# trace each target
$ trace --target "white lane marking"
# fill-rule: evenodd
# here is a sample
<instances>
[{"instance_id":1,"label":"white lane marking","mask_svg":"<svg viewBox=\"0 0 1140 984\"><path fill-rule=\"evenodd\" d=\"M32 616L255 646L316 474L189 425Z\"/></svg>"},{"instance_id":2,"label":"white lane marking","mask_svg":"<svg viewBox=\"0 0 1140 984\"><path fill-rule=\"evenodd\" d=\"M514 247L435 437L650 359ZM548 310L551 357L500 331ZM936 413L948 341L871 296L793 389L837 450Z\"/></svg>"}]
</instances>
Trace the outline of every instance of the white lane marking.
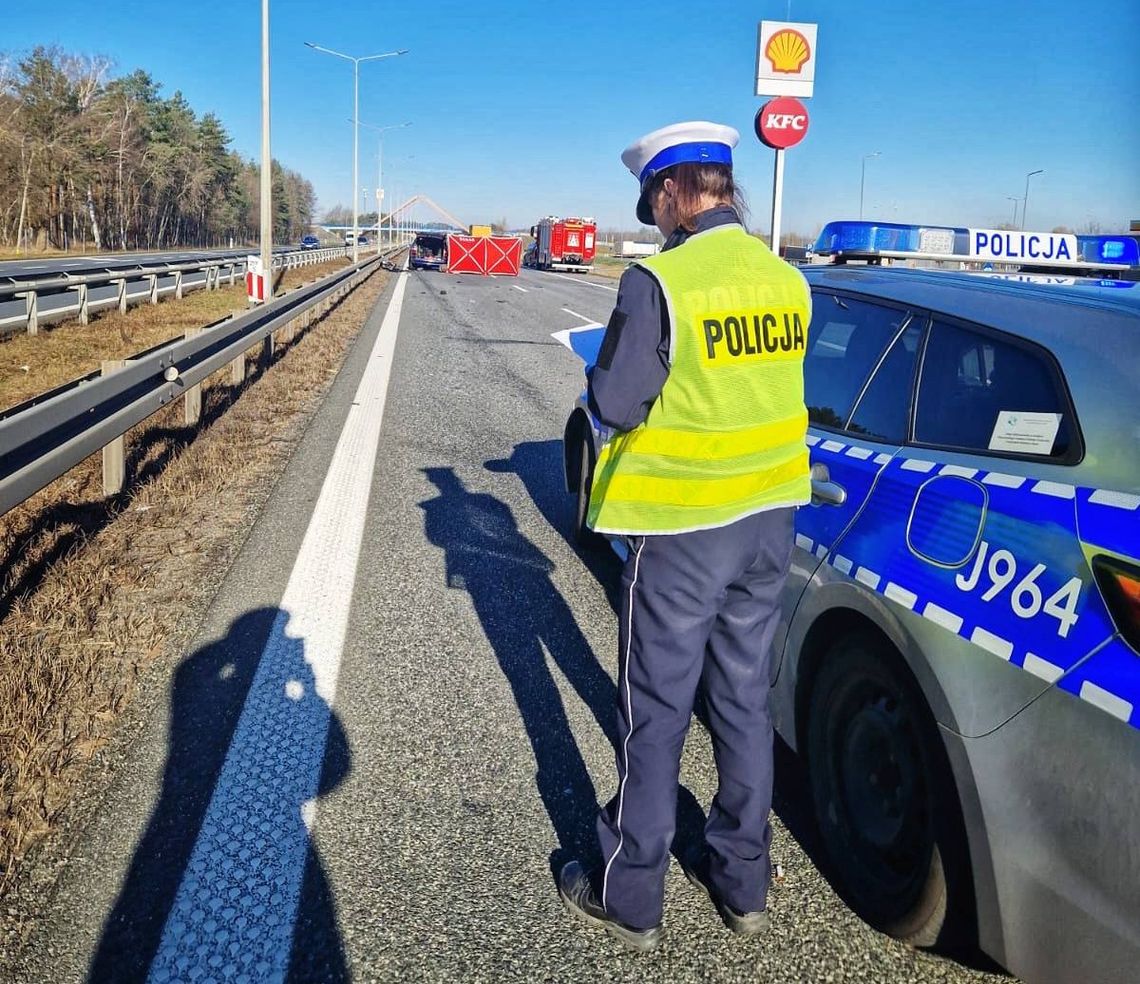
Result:
<instances>
[{"instance_id":1,"label":"white lane marking","mask_svg":"<svg viewBox=\"0 0 1140 984\"><path fill-rule=\"evenodd\" d=\"M874 453L871 449L864 448L856 446L852 446L844 453L848 456L861 460L866 460L872 457Z\"/></svg>"},{"instance_id":2,"label":"white lane marking","mask_svg":"<svg viewBox=\"0 0 1140 984\"><path fill-rule=\"evenodd\" d=\"M621 850L624 840L624 833L621 826L624 803L624 796L629 770L628 745L633 729L631 694L629 686L629 663L632 640L632 626L634 610L634 590L638 581L640 556L646 540L643 538L639 544L634 560L634 571L629 591L626 650L625 654L624 679L626 698L628 729L623 744L624 769L619 791L619 800L616 821L619 836L618 843L605 867L603 875L602 908L605 909L608 884L608 875L613 862Z\"/></svg>"},{"instance_id":3,"label":"white lane marking","mask_svg":"<svg viewBox=\"0 0 1140 984\"><path fill-rule=\"evenodd\" d=\"M1063 499L1073 499L1075 495L1075 490L1072 485L1041 480L1036 482L1029 491Z\"/></svg>"},{"instance_id":4,"label":"white lane marking","mask_svg":"<svg viewBox=\"0 0 1140 984\"><path fill-rule=\"evenodd\" d=\"M876 573L864 567L860 567L856 570L855 579L873 590L877 590L881 580L880 576Z\"/></svg>"},{"instance_id":5,"label":"white lane marking","mask_svg":"<svg viewBox=\"0 0 1140 984\"><path fill-rule=\"evenodd\" d=\"M935 466L935 462L922 459L903 459L900 466L904 470L926 473L930 472Z\"/></svg>"},{"instance_id":6,"label":"white lane marking","mask_svg":"<svg viewBox=\"0 0 1140 984\"><path fill-rule=\"evenodd\" d=\"M905 588L892 582L888 582L884 590L884 595L888 598L902 605L908 609L913 610L917 602L917 595Z\"/></svg>"},{"instance_id":7,"label":"white lane marking","mask_svg":"<svg viewBox=\"0 0 1140 984\"><path fill-rule=\"evenodd\" d=\"M841 555L836 555L833 561L833 566L844 574L850 574L853 564L851 560Z\"/></svg>"},{"instance_id":8,"label":"white lane marking","mask_svg":"<svg viewBox=\"0 0 1140 984\"><path fill-rule=\"evenodd\" d=\"M280 982L286 977L319 782L371 488L393 354L407 277L400 276L349 412L254 677L147 977L152 982L195 979L193 968L208 977L232 979L241 975ZM309 679L298 700L295 685Z\"/></svg>"},{"instance_id":9,"label":"white lane marking","mask_svg":"<svg viewBox=\"0 0 1140 984\"><path fill-rule=\"evenodd\" d=\"M955 633L959 632L963 623L963 618L943 608L932 602L928 602L921 613L929 620Z\"/></svg>"},{"instance_id":10,"label":"white lane marking","mask_svg":"<svg viewBox=\"0 0 1140 984\"><path fill-rule=\"evenodd\" d=\"M1018 489L1026 483L1026 478L1022 476L1014 476L999 472L990 472L981 480L983 484L1013 489Z\"/></svg>"},{"instance_id":11,"label":"white lane marking","mask_svg":"<svg viewBox=\"0 0 1140 984\"><path fill-rule=\"evenodd\" d=\"M1133 705L1128 701L1086 680L1082 684L1079 694L1081 698L1123 721L1127 722L1131 716Z\"/></svg>"},{"instance_id":12,"label":"white lane marking","mask_svg":"<svg viewBox=\"0 0 1140 984\"><path fill-rule=\"evenodd\" d=\"M579 319L592 325L597 324L597 322L592 319L564 306L561 309L561 310Z\"/></svg>"},{"instance_id":13,"label":"white lane marking","mask_svg":"<svg viewBox=\"0 0 1140 984\"><path fill-rule=\"evenodd\" d=\"M842 451L845 446L843 443L832 440L826 440L819 446L824 450L834 452Z\"/></svg>"},{"instance_id":14,"label":"white lane marking","mask_svg":"<svg viewBox=\"0 0 1140 984\"><path fill-rule=\"evenodd\" d=\"M576 283L582 284L613 292L618 292L618 288L596 283L576 277L552 272L546 272L545 276L553 276Z\"/></svg>"},{"instance_id":15,"label":"white lane marking","mask_svg":"<svg viewBox=\"0 0 1140 984\"><path fill-rule=\"evenodd\" d=\"M1007 661L1011 659L1013 651L1013 644L1009 641L994 634L979 626L974 628L970 637L970 641Z\"/></svg>"},{"instance_id":16,"label":"white lane marking","mask_svg":"<svg viewBox=\"0 0 1140 984\"><path fill-rule=\"evenodd\" d=\"M979 469L952 464L945 464L939 471L940 475L956 476L971 479L977 475Z\"/></svg>"},{"instance_id":17,"label":"white lane marking","mask_svg":"<svg viewBox=\"0 0 1140 984\"><path fill-rule=\"evenodd\" d=\"M806 536L800 533L795 533L795 544L805 551L811 552L814 545L813 540Z\"/></svg>"},{"instance_id":18,"label":"white lane marking","mask_svg":"<svg viewBox=\"0 0 1140 984\"><path fill-rule=\"evenodd\" d=\"M524 293L528 292L527 289L516 284L511 284L512 288L516 290Z\"/></svg>"},{"instance_id":19,"label":"white lane marking","mask_svg":"<svg viewBox=\"0 0 1140 984\"><path fill-rule=\"evenodd\" d=\"M1128 510L1136 510L1140 505L1140 496L1116 491L1097 489L1090 495L1089 502Z\"/></svg>"},{"instance_id":20,"label":"white lane marking","mask_svg":"<svg viewBox=\"0 0 1140 984\"><path fill-rule=\"evenodd\" d=\"M1031 652L1027 652L1023 662L1023 668L1027 671L1050 683L1056 682L1064 673L1063 668L1044 659Z\"/></svg>"}]
</instances>

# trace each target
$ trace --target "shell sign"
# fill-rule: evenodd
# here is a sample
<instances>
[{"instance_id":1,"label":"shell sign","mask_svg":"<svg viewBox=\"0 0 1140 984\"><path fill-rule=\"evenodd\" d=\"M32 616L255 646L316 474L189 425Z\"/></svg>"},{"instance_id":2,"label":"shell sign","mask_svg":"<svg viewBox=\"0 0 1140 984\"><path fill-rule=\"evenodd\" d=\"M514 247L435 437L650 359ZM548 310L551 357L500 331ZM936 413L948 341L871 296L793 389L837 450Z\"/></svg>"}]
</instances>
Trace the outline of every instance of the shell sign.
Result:
<instances>
[{"instance_id":1,"label":"shell sign","mask_svg":"<svg viewBox=\"0 0 1140 984\"><path fill-rule=\"evenodd\" d=\"M764 21L759 24L757 50L756 95L789 96L807 99L813 94L817 24Z\"/></svg>"}]
</instances>

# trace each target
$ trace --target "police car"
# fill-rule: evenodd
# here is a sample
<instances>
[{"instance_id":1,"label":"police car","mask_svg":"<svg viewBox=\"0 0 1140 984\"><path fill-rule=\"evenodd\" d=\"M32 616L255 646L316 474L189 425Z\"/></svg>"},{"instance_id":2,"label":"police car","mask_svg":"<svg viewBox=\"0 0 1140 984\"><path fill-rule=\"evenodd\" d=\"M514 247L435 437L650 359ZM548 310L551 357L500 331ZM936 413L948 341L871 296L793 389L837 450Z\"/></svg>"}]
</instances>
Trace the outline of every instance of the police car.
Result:
<instances>
[{"instance_id":1,"label":"police car","mask_svg":"<svg viewBox=\"0 0 1140 984\"><path fill-rule=\"evenodd\" d=\"M770 705L776 729L807 764L816 818L839 889L860 915L884 931L921 946L975 941L1002 965L1032 981L1134 981L1140 964L1140 390L1140 284L1127 281L1140 267L1135 241L1122 237L1039 237L1002 242L999 257L977 253L971 231L850 223L827 225L814 251L847 262L803 267L814 299L804 368L814 502L797 513L794 555L774 650ZM576 537L585 543L594 537L584 525L592 466L605 436L580 398L564 434L566 485L576 496ZM995 274L882 267L883 261L995 265ZM604 329L560 334L591 365Z\"/></svg>"}]
</instances>

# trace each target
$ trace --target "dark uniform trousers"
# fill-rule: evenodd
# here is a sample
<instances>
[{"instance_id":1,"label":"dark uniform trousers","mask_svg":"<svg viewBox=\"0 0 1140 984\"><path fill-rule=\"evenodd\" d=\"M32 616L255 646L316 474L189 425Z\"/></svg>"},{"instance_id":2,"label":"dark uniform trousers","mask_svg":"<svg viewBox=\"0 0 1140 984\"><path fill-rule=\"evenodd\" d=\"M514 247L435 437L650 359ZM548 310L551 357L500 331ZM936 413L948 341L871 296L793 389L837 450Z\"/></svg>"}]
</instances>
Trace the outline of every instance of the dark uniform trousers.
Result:
<instances>
[{"instance_id":1,"label":"dark uniform trousers","mask_svg":"<svg viewBox=\"0 0 1140 984\"><path fill-rule=\"evenodd\" d=\"M630 552L623 571L618 674L618 793L599 814L598 833L603 857L602 902L608 914L629 926L644 930L661 922L665 874L675 825L680 759L699 685L704 689L719 781L704 833L710 850L710 877L719 895L740 913L763 910L770 876L769 844L773 770L773 731L768 709L770 652L793 543L793 508L780 508L752 515L720 529L630 538Z\"/></svg>"}]
</instances>

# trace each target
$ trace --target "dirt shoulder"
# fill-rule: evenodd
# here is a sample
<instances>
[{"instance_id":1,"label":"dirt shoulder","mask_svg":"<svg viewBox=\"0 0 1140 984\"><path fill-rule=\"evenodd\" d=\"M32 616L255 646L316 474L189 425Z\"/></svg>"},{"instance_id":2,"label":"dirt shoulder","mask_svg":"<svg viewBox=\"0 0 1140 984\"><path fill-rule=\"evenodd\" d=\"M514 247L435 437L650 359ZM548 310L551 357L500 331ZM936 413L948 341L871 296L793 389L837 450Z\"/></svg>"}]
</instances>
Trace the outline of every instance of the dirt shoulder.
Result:
<instances>
[{"instance_id":1,"label":"dirt shoulder","mask_svg":"<svg viewBox=\"0 0 1140 984\"><path fill-rule=\"evenodd\" d=\"M0 969L24 940L71 836L97 805L106 748L130 713L143 676L155 662L177 660L285 464L387 282L387 274L377 272L280 352L268 369L253 368L243 386L231 385L228 369L211 377L204 386L202 423L185 427L182 406L174 404L127 435L128 488L109 501L101 496L101 456L95 455L0 520Z\"/></svg>"}]
</instances>

